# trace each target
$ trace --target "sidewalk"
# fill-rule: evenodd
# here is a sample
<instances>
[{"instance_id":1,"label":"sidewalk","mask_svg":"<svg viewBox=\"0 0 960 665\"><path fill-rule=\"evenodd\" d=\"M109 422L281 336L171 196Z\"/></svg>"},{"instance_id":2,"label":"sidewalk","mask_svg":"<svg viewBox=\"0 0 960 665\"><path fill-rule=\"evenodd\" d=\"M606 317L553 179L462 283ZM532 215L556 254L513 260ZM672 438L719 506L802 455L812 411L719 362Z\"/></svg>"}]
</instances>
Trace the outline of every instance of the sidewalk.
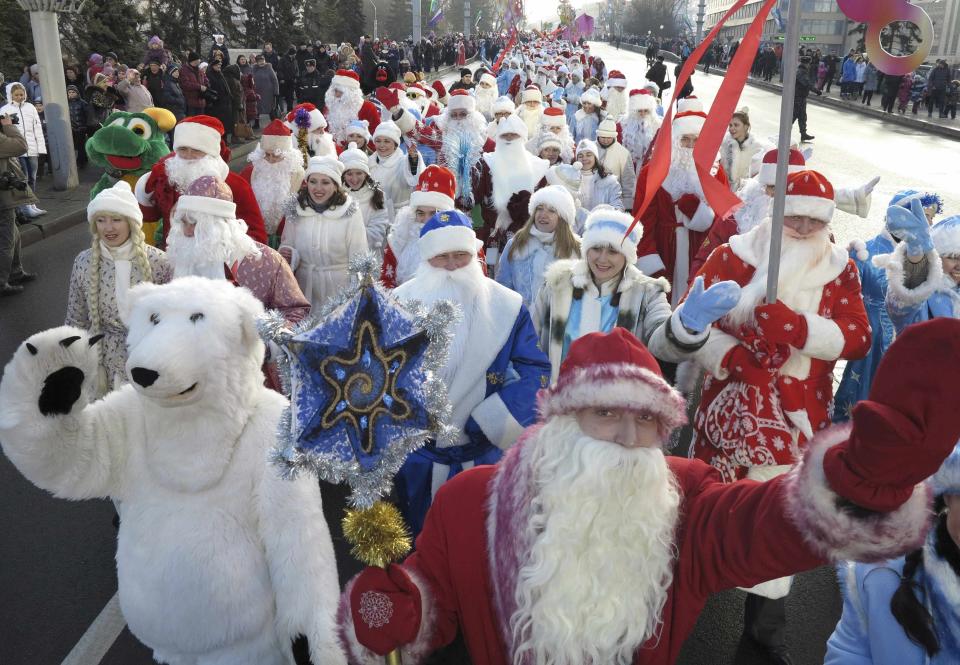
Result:
<instances>
[{"instance_id":1,"label":"sidewalk","mask_svg":"<svg viewBox=\"0 0 960 665\"><path fill-rule=\"evenodd\" d=\"M38 180L36 191L39 200L38 207L47 211L46 215L25 222L19 228L21 235L21 244L25 247L68 229L75 225L86 223L86 207L89 201L90 191L102 175L102 171L95 166L89 165L84 169L78 169L79 183L75 189L66 191L57 191L52 188L52 175L46 175ZM231 147L230 169L237 172L243 169L247 162L247 155L254 150L261 135L257 132L254 140ZM444 78L459 71L459 66L442 67L437 71L427 75L428 81ZM475 68L479 62L478 58L468 60L465 66Z\"/></svg>"}]
</instances>

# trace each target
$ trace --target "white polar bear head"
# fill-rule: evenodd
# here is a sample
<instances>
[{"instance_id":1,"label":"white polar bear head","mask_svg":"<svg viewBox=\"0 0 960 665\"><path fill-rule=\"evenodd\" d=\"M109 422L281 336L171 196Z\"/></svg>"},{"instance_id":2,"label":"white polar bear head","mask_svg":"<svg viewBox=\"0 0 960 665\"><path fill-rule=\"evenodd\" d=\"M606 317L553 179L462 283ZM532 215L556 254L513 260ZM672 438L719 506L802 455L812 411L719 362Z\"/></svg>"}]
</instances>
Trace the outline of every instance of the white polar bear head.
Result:
<instances>
[{"instance_id":1,"label":"white polar bear head","mask_svg":"<svg viewBox=\"0 0 960 665\"><path fill-rule=\"evenodd\" d=\"M126 373L133 387L144 397L167 407L220 402L228 396L240 396L262 384L261 366L266 348L257 333L256 318L265 311L259 300L247 289L234 286L230 282L190 276L176 279L166 285L142 284L131 289L122 316L128 328Z\"/></svg>"}]
</instances>

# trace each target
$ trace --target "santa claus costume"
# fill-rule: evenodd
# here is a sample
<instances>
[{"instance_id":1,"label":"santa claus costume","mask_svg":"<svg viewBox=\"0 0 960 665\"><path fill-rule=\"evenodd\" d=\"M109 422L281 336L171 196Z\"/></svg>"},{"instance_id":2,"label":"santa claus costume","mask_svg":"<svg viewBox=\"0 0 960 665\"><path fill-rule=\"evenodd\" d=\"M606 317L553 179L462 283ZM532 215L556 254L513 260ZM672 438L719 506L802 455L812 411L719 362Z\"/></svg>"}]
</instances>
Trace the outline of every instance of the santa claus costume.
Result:
<instances>
[{"instance_id":1,"label":"santa claus costume","mask_svg":"<svg viewBox=\"0 0 960 665\"><path fill-rule=\"evenodd\" d=\"M612 413L631 424L636 416L658 426L660 444L684 421L685 402L663 379L654 357L623 329L577 340L556 384L539 396L542 423L529 429L498 465L468 470L442 487L435 498L412 556L385 569L368 568L348 584L341 599L341 631L352 662L373 664L397 647L406 665L422 664L432 652L462 634L472 662L493 665L523 663L668 665L675 662L707 599L716 592L806 570L840 559L878 560L916 548L926 535L930 493L921 482L938 468L960 435L960 415L936 402L952 394L952 384L928 357L920 372L913 354L923 359L925 345L949 348L951 369L960 369L960 322L938 321L911 332L893 346L871 398L855 413L853 425L822 432L794 472L767 482L723 483L716 471L700 461L664 456L659 445L628 447L641 438L627 431L599 439L584 433L577 411Z\"/></svg>"},{"instance_id":2,"label":"santa claus costume","mask_svg":"<svg viewBox=\"0 0 960 665\"><path fill-rule=\"evenodd\" d=\"M292 131L276 118L263 131L262 137L257 147L248 156L249 163L240 174L250 185L260 208L269 240L268 244L275 249L279 246L284 210L290 199L298 193L303 182L304 172L301 153L293 144Z\"/></svg>"},{"instance_id":3,"label":"santa claus costume","mask_svg":"<svg viewBox=\"0 0 960 665\"><path fill-rule=\"evenodd\" d=\"M541 122L536 134L529 139L526 145L528 151L535 155L539 156L543 148L542 141L547 133L555 136L560 145L560 160L565 163L571 163L574 158L576 145L566 123L564 111L556 107L550 107L545 109L541 117Z\"/></svg>"},{"instance_id":4,"label":"santa claus costume","mask_svg":"<svg viewBox=\"0 0 960 665\"><path fill-rule=\"evenodd\" d=\"M246 223L248 235L259 243L267 243L267 234L258 203L248 182L235 173L231 172L223 154L229 159L229 151L224 145L222 139L224 129L220 121L206 114L185 118L174 127L173 152L156 163L149 172L140 177L136 184L135 193L146 221L163 220L163 237L165 241L170 228L171 210L181 195L194 180L203 176L211 176L224 181L231 192L237 211L237 216ZM199 158L189 158L179 153L182 147L192 153L203 153Z\"/></svg>"},{"instance_id":5,"label":"santa claus costume","mask_svg":"<svg viewBox=\"0 0 960 665\"><path fill-rule=\"evenodd\" d=\"M371 177L379 184L396 209L407 205L411 190L417 185L418 179L427 166L421 153L414 147L408 147L406 152L400 149L402 138L401 130L393 121L384 121L378 126L373 135L375 150L368 158Z\"/></svg>"},{"instance_id":6,"label":"santa claus costume","mask_svg":"<svg viewBox=\"0 0 960 665\"><path fill-rule=\"evenodd\" d=\"M350 122L356 119L367 120L369 130L374 132L381 120L380 112L373 103L363 98L358 74L354 71L341 69L337 71L331 82L324 99L326 106L323 113L335 142L341 150L347 146L347 129Z\"/></svg>"},{"instance_id":7,"label":"santa claus costume","mask_svg":"<svg viewBox=\"0 0 960 665\"><path fill-rule=\"evenodd\" d=\"M624 146L630 153L633 159L635 167L639 171L645 163L645 159L652 145L653 140L660 128L661 120L656 112L657 106L656 96L646 89L635 89L630 92L627 114L620 123L620 129Z\"/></svg>"},{"instance_id":8,"label":"santa claus costume","mask_svg":"<svg viewBox=\"0 0 960 665\"><path fill-rule=\"evenodd\" d=\"M527 136L533 136L538 132L542 114L544 109L542 92L535 84L529 84L523 90L520 96L520 103L516 112L517 116L523 121L527 128Z\"/></svg>"},{"instance_id":9,"label":"santa claus costume","mask_svg":"<svg viewBox=\"0 0 960 665\"><path fill-rule=\"evenodd\" d=\"M484 223L478 234L487 249L504 245L508 237L520 229L526 222L529 198L533 191L547 183L544 178L550 165L547 161L531 155L525 148L527 137L526 126L520 118L513 114L499 123L495 152L483 153L479 169L475 172L472 184L474 199L481 207L481 215ZM497 257L488 251L487 260L495 262Z\"/></svg>"},{"instance_id":10,"label":"santa claus costume","mask_svg":"<svg viewBox=\"0 0 960 665\"><path fill-rule=\"evenodd\" d=\"M497 98L498 94L496 78L491 73L484 71L480 76L477 87L474 90L477 104L476 110L484 116L487 122L492 121L494 116L493 105Z\"/></svg>"},{"instance_id":11,"label":"santa claus costume","mask_svg":"<svg viewBox=\"0 0 960 665\"><path fill-rule=\"evenodd\" d=\"M291 130L294 143L301 153L302 157L302 165L305 166L311 156L336 155L337 149L330 134L326 131L327 127L327 122L320 110L311 103L301 103L294 107L286 116L285 125Z\"/></svg>"},{"instance_id":12,"label":"santa claus costume","mask_svg":"<svg viewBox=\"0 0 960 665\"><path fill-rule=\"evenodd\" d=\"M399 300L418 300L428 305L445 298L462 307L462 319L456 324L447 360L440 374L446 385L452 409L450 424L460 432L456 442L430 442L410 455L398 474L395 484L401 510L408 525L414 533L419 532L432 498L441 485L458 473L475 465L494 463L516 440L523 428L534 421L536 393L549 379L549 362L539 347L530 316L519 294L483 276L477 257L477 241L470 218L455 209L436 213L421 228L418 243L422 259L414 278L395 289L394 294ZM453 269L449 264L435 267L429 260L439 255L460 252L472 256L462 267Z\"/></svg>"},{"instance_id":13,"label":"santa claus costume","mask_svg":"<svg viewBox=\"0 0 960 665\"><path fill-rule=\"evenodd\" d=\"M673 142L670 170L640 220L644 227L643 240L639 249L639 268L646 274L652 276L665 276L673 287L672 304L677 305L692 275L690 267L710 228L718 219L706 201L693 158L693 147L684 147L682 141L687 137L699 135L707 116L703 112L690 111L677 114L673 121ZM633 214L637 215L637 209L645 196L649 167L645 166L638 175ZM722 168L715 164L712 175L726 187L726 178Z\"/></svg>"},{"instance_id":14,"label":"santa claus costume","mask_svg":"<svg viewBox=\"0 0 960 665\"><path fill-rule=\"evenodd\" d=\"M628 96L626 92L627 82L626 76L620 70L611 70L608 76L603 94L605 105L604 109L607 115L618 122L628 111Z\"/></svg>"},{"instance_id":15,"label":"santa claus costume","mask_svg":"<svg viewBox=\"0 0 960 665\"><path fill-rule=\"evenodd\" d=\"M772 223L769 219L746 234L735 236L712 253L700 272L708 285L717 280L734 280L744 288L736 308L718 324L706 346L698 353L697 362L708 371L695 420L690 455L714 465L727 482L744 477L755 467L787 466L796 462L813 434L829 426L829 406L832 399L832 372L837 360L862 358L870 348L871 332L864 307L857 268L844 249L830 243L828 227L835 208L830 182L816 171L801 171L789 176L784 217L807 217L820 222L823 227L802 237L786 227L780 261L778 302L761 304L766 290Z\"/></svg>"},{"instance_id":16,"label":"santa claus costume","mask_svg":"<svg viewBox=\"0 0 960 665\"><path fill-rule=\"evenodd\" d=\"M495 142L499 121L514 113L516 109L514 102L507 96L500 96L495 102L493 108L494 119L487 124L487 138Z\"/></svg>"}]
</instances>

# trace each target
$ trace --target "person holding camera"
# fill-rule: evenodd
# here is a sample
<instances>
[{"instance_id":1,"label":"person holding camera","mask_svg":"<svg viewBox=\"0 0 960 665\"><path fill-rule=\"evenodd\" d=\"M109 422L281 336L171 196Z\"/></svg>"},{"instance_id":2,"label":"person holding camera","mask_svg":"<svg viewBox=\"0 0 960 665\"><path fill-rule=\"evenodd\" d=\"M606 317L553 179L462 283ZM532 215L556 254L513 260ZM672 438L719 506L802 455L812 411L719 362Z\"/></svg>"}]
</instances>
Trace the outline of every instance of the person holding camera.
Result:
<instances>
[{"instance_id":1,"label":"person holding camera","mask_svg":"<svg viewBox=\"0 0 960 665\"><path fill-rule=\"evenodd\" d=\"M36 204L37 200L27 183L26 178L20 167L19 158L27 153L27 142L22 133L14 126L10 114L0 115L0 296L14 295L23 291L22 284L36 278L35 274L26 272L21 263L21 242L16 220L16 208Z\"/></svg>"},{"instance_id":2,"label":"person holding camera","mask_svg":"<svg viewBox=\"0 0 960 665\"><path fill-rule=\"evenodd\" d=\"M16 82L6 85L7 104L0 108L0 114L9 116L14 127L25 139L27 145L26 152L20 154L20 167L25 174L27 183L31 189L35 190L38 171L39 156L47 153L46 142L41 119L37 108L27 100L27 91L23 84ZM23 216L31 219L47 213L32 204L22 206L20 211Z\"/></svg>"}]
</instances>

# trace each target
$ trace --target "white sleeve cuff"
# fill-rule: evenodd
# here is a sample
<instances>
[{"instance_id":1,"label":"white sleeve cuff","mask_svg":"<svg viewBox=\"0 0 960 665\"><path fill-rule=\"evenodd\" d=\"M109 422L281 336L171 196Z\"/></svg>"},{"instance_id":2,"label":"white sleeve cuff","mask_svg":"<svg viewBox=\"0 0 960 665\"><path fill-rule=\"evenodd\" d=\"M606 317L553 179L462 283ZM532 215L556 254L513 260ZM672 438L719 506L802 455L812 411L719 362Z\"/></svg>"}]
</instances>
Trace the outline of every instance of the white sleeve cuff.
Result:
<instances>
[{"instance_id":1,"label":"white sleeve cuff","mask_svg":"<svg viewBox=\"0 0 960 665\"><path fill-rule=\"evenodd\" d=\"M404 108L399 118L394 121L400 129L403 134L406 134L412 131L416 128L416 121L410 112L405 109Z\"/></svg>"},{"instance_id":2,"label":"white sleeve cuff","mask_svg":"<svg viewBox=\"0 0 960 665\"><path fill-rule=\"evenodd\" d=\"M841 356L845 343L845 338L838 324L833 321L811 313L803 313L807 323L807 340L800 352L810 357L828 361L837 359Z\"/></svg>"},{"instance_id":3,"label":"white sleeve cuff","mask_svg":"<svg viewBox=\"0 0 960 665\"><path fill-rule=\"evenodd\" d=\"M523 432L524 428L513 416L507 408L499 394L493 393L472 410L471 416L491 442L498 447L505 450L512 446Z\"/></svg>"},{"instance_id":4,"label":"white sleeve cuff","mask_svg":"<svg viewBox=\"0 0 960 665\"><path fill-rule=\"evenodd\" d=\"M687 227L691 231L703 232L708 230L712 224L715 216L713 210L703 201L691 219Z\"/></svg>"},{"instance_id":5,"label":"white sleeve cuff","mask_svg":"<svg viewBox=\"0 0 960 665\"><path fill-rule=\"evenodd\" d=\"M716 327L712 327L708 338L696 355L697 362L716 379L724 380L729 376L729 372L722 364L730 351L739 344L738 339Z\"/></svg>"},{"instance_id":6,"label":"white sleeve cuff","mask_svg":"<svg viewBox=\"0 0 960 665\"><path fill-rule=\"evenodd\" d=\"M139 204L148 207L153 206L153 196L145 190L152 172L148 171L139 177L135 185L134 192L136 198Z\"/></svg>"},{"instance_id":7,"label":"white sleeve cuff","mask_svg":"<svg viewBox=\"0 0 960 665\"><path fill-rule=\"evenodd\" d=\"M650 255L640 256L636 263L636 267L647 276L653 275L661 271L665 270L665 265L658 254L648 254Z\"/></svg>"},{"instance_id":8,"label":"white sleeve cuff","mask_svg":"<svg viewBox=\"0 0 960 665\"><path fill-rule=\"evenodd\" d=\"M681 305L671 316L669 323L673 335L680 344L694 347L702 345L710 334L712 326L707 326L705 330L700 333L692 333L684 326L680 315L684 305Z\"/></svg>"}]
</instances>

